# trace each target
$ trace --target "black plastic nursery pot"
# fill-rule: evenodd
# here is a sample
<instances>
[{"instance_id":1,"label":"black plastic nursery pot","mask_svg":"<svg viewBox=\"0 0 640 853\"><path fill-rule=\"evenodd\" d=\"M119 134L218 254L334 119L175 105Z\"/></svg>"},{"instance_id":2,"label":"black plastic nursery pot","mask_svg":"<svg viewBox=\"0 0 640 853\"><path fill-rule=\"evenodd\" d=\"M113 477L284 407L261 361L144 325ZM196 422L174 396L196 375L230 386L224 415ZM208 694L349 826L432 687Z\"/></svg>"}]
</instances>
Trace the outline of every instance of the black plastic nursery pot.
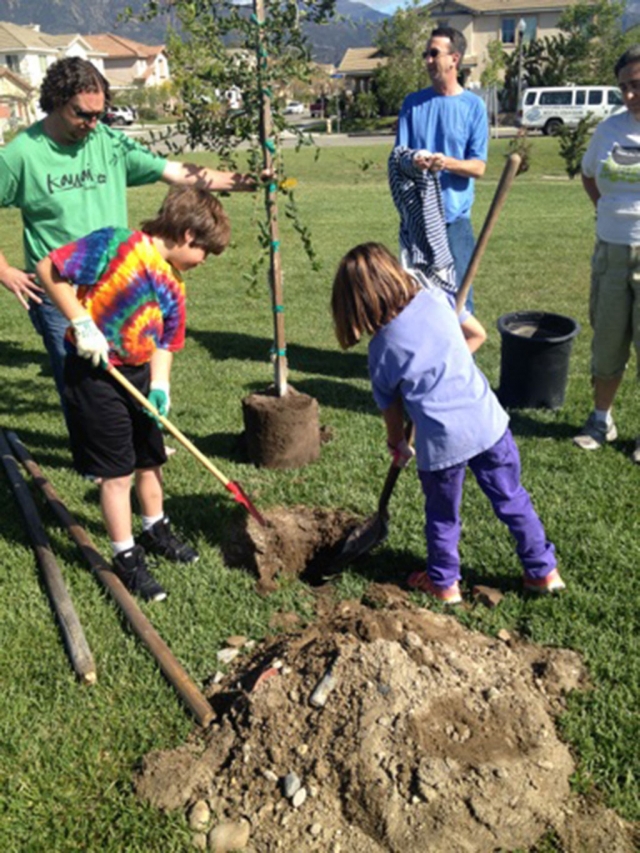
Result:
<instances>
[{"instance_id":1,"label":"black plastic nursery pot","mask_svg":"<svg viewBox=\"0 0 640 853\"><path fill-rule=\"evenodd\" d=\"M572 318L556 314L537 311L523 311L502 315L496 323L501 336L501 364L498 397L504 406L514 408L542 408L557 409L563 406L567 383L570 357L573 340L580 330L579 324Z\"/></svg>"}]
</instances>

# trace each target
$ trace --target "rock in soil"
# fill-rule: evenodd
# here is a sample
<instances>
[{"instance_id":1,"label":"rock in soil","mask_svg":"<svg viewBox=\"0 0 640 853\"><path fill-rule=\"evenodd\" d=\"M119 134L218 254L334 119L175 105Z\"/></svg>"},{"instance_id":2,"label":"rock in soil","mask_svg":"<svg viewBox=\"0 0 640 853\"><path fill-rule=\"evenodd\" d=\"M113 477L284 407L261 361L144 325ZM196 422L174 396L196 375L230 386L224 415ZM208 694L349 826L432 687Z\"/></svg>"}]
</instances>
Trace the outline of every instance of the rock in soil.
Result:
<instances>
[{"instance_id":1,"label":"rock in soil","mask_svg":"<svg viewBox=\"0 0 640 853\"><path fill-rule=\"evenodd\" d=\"M251 848L263 853L286 850L312 853L336 849L351 853L470 853L531 848L552 829L561 840L565 853L630 853L635 849L627 826L611 812L591 803L586 809L570 791L569 780L575 765L568 748L558 737L554 722L569 691L587 688L585 670L577 653L527 644L512 636L509 644L466 629L453 617L417 608L396 589L375 587L366 594L372 608L360 601L334 603L323 596L317 620L305 628L268 640L231 666L237 669L208 690L218 720L205 732L195 730L188 743L175 750L148 754L135 781L138 795L160 808L188 810L200 798L216 803L216 817L224 823L239 824L246 816L251 821ZM310 795L295 809L272 778L281 779L294 772ZM330 666L336 683L321 709L311 707L309 697ZM279 677L266 680L256 692L246 688L274 658L285 662Z\"/></svg>"}]
</instances>

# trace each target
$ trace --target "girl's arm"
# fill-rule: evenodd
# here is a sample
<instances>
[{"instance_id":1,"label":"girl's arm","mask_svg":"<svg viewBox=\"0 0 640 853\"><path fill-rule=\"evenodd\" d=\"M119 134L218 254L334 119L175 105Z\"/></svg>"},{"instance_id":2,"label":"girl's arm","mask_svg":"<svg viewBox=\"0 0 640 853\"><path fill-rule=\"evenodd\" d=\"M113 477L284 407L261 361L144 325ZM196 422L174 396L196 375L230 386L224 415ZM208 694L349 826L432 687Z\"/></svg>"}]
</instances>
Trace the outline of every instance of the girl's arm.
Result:
<instances>
[{"instance_id":1,"label":"girl's arm","mask_svg":"<svg viewBox=\"0 0 640 853\"><path fill-rule=\"evenodd\" d=\"M390 447L396 447L404 438L404 412L401 398L398 397L393 404L382 412L387 431L387 442Z\"/></svg>"},{"instance_id":2,"label":"girl's arm","mask_svg":"<svg viewBox=\"0 0 640 853\"><path fill-rule=\"evenodd\" d=\"M391 455L393 463L396 467L404 468L415 455L415 451L407 442L404 432L404 412L401 398L399 396L393 404L382 412L387 431L387 446L388 450Z\"/></svg>"},{"instance_id":3,"label":"girl's arm","mask_svg":"<svg viewBox=\"0 0 640 853\"><path fill-rule=\"evenodd\" d=\"M487 336L486 331L482 325L473 315L469 315L460 325L467 345L471 353L475 353L486 340Z\"/></svg>"}]
</instances>

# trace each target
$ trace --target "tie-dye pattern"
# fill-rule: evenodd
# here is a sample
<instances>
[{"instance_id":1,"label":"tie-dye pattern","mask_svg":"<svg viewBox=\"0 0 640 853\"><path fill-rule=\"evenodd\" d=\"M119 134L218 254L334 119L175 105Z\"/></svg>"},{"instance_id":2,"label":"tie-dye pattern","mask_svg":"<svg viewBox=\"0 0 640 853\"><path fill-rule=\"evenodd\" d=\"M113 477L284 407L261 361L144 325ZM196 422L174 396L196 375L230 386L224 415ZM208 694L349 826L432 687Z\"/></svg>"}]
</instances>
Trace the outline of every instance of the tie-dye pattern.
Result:
<instances>
[{"instance_id":1,"label":"tie-dye pattern","mask_svg":"<svg viewBox=\"0 0 640 853\"><path fill-rule=\"evenodd\" d=\"M176 352L184 346L185 328L185 285L176 270L160 256L150 237L142 232L119 228L104 228L50 253L50 258L62 278L78 286L77 296L110 344L109 361L115 365L138 365L148 362L157 347ZM72 333L67 330L67 345L75 349Z\"/></svg>"}]
</instances>

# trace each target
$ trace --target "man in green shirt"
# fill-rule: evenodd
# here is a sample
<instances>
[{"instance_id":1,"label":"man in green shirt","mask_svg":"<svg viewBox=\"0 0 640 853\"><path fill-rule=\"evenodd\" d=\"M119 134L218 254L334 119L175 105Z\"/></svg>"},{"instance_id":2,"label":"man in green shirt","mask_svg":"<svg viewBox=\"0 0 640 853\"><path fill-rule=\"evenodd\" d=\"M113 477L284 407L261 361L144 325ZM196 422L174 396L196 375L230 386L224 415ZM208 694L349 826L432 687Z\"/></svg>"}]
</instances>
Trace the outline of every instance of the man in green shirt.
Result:
<instances>
[{"instance_id":1,"label":"man in green shirt","mask_svg":"<svg viewBox=\"0 0 640 853\"><path fill-rule=\"evenodd\" d=\"M160 180L168 184L192 185L214 191L254 191L257 185L250 176L167 160L99 121L110 100L109 83L91 63L78 57L69 57L56 62L49 68L41 86L40 105L46 116L19 135L0 152L0 207L17 207L21 210L24 232L25 269L12 266L0 250L0 283L15 296L29 313L36 329L42 336L50 358L58 391L62 395L64 356L63 340L67 322L48 299L37 282L34 271L37 262L51 251L102 227L111 226L128 227L126 187L153 183Z\"/></svg>"}]
</instances>

